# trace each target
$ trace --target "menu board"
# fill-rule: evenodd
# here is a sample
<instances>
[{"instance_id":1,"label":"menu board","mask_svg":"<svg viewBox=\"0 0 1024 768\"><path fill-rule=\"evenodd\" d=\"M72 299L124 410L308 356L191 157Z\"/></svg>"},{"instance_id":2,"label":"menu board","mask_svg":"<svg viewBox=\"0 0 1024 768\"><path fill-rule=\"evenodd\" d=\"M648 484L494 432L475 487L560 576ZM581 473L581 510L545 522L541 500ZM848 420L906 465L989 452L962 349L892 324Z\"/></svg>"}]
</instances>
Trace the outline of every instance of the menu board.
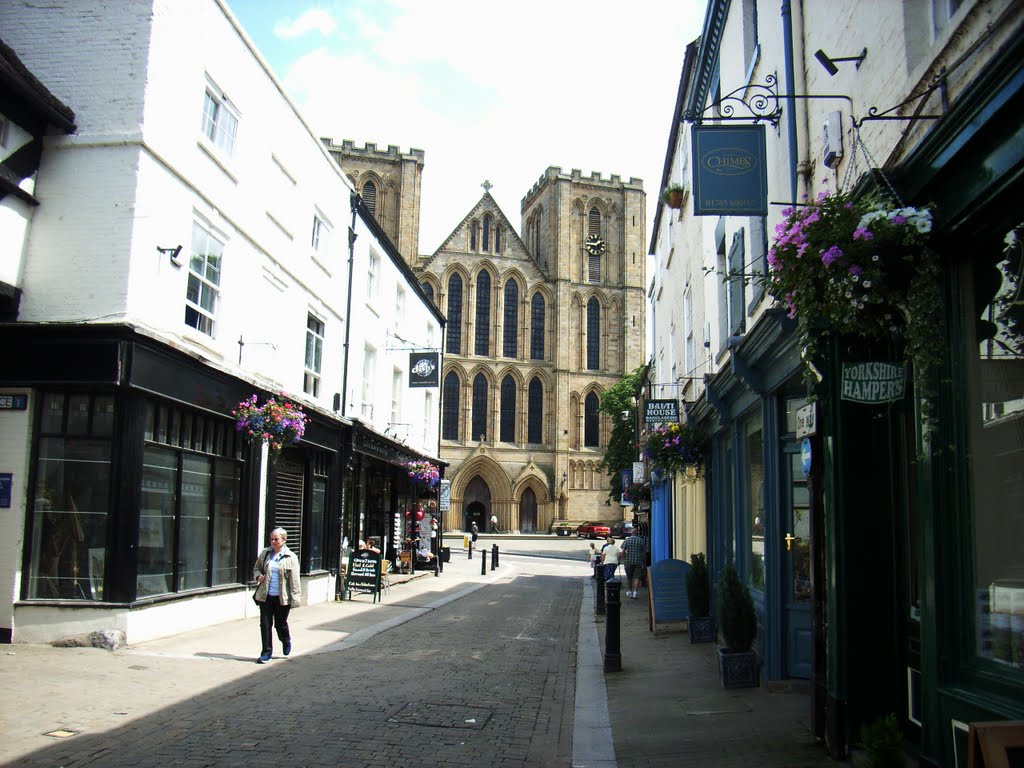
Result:
<instances>
[{"instance_id":1,"label":"menu board","mask_svg":"<svg viewBox=\"0 0 1024 768\"><path fill-rule=\"evenodd\" d=\"M348 592L373 593L375 603L380 595L381 579L381 554L368 550L360 550L355 552L349 557L346 581Z\"/></svg>"},{"instance_id":2,"label":"menu board","mask_svg":"<svg viewBox=\"0 0 1024 768\"><path fill-rule=\"evenodd\" d=\"M683 622L689 617L688 598L686 587L686 573L691 565L681 560L667 559L654 563L648 570L648 577L650 601L650 631L655 631L656 624L667 622Z\"/></svg>"}]
</instances>

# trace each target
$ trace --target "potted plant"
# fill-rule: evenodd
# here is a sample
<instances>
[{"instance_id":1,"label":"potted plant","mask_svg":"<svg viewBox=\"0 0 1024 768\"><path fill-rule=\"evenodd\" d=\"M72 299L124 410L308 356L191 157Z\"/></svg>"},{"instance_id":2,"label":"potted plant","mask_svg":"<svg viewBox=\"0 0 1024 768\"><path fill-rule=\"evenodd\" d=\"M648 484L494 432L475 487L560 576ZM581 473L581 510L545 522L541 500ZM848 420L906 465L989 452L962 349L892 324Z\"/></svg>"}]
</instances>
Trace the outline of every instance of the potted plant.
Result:
<instances>
[{"instance_id":1,"label":"potted plant","mask_svg":"<svg viewBox=\"0 0 1024 768\"><path fill-rule=\"evenodd\" d=\"M757 629L755 610L749 588L740 579L734 566L727 565L718 584L718 623L726 646L719 648L719 666L721 680L724 688L755 687L759 686L759 673L757 655L752 649Z\"/></svg>"},{"instance_id":2,"label":"potted plant","mask_svg":"<svg viewBox=\"0 0 1024 768\"><path fill-rule=\"evenodd\" d=\"M868 768L904 768L906 761L902 735L895 714L891 713L862 726L861 731L860 746L868 755Z\"/></svg>"},{"instance_id":3,"label":"potted plant","mask_svg":"<svg viewBox=\"0 0 1024 768\"><path fill-rule=\"evenodd\" d=\"M940 362L943 351L941 282L938 256L928 245L932 224L930 210L897 205L877 195L854 198L843 191L823 192L810 204L783 210L784 220L777 225L767 257L769 270L765 278L767 291L796 321L796 334L809 376L821 377L813 366L817 349L826 334L850 335L866 339L893 339L901 342L905 358L912 360L918 372L926 374ZM932 399L924 388L924 414L928 421Z\"/></svg>"},{"instance_id":4,"label":"potted plant","mask_svg":"<svg viewBox=\"0 0 1024 768\"><path fill-rule=\"evenodd\" d=\"M430 491L438 485L440 478L438 467L429 461L414 461L404 463L408 474L421 496L429 496Z\"/></svg>"},{"instance_id":5,"label":"potted plant","mask_svg":"<svg viewBox=\"0 0 1024 768\"><path fill-rule=\"evenodd\" d=\"M688 632L690 643L705 643L712 642L715 638L715 628L714 621L710 614L710 582L704 553L694 553L690 558L691 566L685 575L689 607Z\"/></svg>"},{"instance_id":6,"label":"potted plant","mask_svg":"<svg viewBox=\"0 0 1024 768\"><path fill-rule=\"evenodd\" d=\"M308 418L301 407L283 399L279 401L272 397L261 405L257 405L258 399L254 393L252 396L241 401L231 413L236 420L236 430L250 443L264 443L268 445L272 458L286 445L298 443L302 438Z\"/></svg>"},{"instance_id":7,"label":"potted plant","mask_svg":"<svg viewBox=\"0 0 1024 768\"><path fill-rule=\"evenodd\" d=\"M669 184L663 191L661 197L668 207L676 210L681 209L684 197L685 188L678 184Z\"/></svg>"},{"instance_id":8,"label":"potted plant","mask_svg":"<svg viewBox=\"0 0 1024 768\"><path fill-rule=\"evenodd\" d=\"M690 423L683 425L676 423L660 425L652 430L644 443L643 454L655 468L671 471L681 470L688 466L702 463L704 455L705 433Z\"/></svg>"}]
</instances>

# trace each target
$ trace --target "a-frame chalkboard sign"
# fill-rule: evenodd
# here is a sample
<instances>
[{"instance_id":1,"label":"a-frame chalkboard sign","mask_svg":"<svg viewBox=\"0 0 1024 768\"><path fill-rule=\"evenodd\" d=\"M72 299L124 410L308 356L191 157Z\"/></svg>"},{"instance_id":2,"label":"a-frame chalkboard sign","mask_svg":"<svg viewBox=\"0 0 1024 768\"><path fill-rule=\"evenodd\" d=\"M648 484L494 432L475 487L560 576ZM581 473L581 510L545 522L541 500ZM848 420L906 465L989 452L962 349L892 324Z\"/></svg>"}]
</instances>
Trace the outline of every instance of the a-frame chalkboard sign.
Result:
<instances>
[{"instance_id":1,"label":"a-frame chalkboard sign","mask_svg":"<svg viewBox=\"0 0 1024 768\"><path fill-rule=\"evenodd\" d=\"M359 550L352 553L349 558L346 579L347 599L351 599L352 592L365 593L372 593L375 604L380 599L381 589L381 554L370 550Z\"/></svg>"}]
</instances>

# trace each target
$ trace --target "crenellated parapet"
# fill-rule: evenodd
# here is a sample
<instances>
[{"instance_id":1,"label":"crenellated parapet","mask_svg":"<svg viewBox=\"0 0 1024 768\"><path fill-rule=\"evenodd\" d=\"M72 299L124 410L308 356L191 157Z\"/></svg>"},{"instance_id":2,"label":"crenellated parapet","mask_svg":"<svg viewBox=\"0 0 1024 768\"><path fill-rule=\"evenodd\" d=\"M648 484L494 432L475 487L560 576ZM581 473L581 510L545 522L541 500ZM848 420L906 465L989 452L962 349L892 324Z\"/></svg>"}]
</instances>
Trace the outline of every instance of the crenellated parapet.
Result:
<instances>
[{"instance_id":1,"label":"crenellated parapet","mask_svg":"<svg viewBox=\"0 0 1024 768\"><path fill-rule=\"evenodd\" d=\"M560 166L549 166L520 202L524 210L529 203L547 183L559 180L617 191L629 188L643 190L643 179L636 177L630 177L628 182L623 182L620 174L611 174L606 179L600 170L586 175L579 169L573 169L566 174Z\"/></svg>"},{"instance_id":2,"label":"crenellated parapet","mask_svg":"<svg viewBox=\"0 0 1024 768\"><path fill-rule=\"evenodd\" d=\"M329 151L339 151L351 156L360 156L368 159L383 160L398 160L412 158L421 163L424 162L425 154L424 149L410 148L408 152L402 152L398 145L388 145L386 150L378 148L376 143L368 142L361 146L357 146L353 140L343 139L340 145L334 143L332 137L321 137L321 141Z\"/></svg>"}]
</instances>

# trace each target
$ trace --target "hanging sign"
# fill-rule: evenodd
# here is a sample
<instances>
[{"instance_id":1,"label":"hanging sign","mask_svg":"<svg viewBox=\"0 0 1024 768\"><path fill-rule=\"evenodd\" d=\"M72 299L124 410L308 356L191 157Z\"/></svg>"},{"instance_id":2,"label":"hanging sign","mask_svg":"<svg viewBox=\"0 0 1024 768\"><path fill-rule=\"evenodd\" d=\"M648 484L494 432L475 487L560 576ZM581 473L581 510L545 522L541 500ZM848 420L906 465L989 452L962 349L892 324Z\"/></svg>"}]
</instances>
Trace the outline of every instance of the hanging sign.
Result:
<instances>
[{"instance_id":1,"label":"hanging sign","mask_svg":"<svg viewBox=\"0 0 1024 768\"><path fill-rule=\"evenodd\" d=\"M13 473L0 473L0 508L11 508L12 498Z\"/></svg>"},{"instance_id":2,"label":"hanging sign","mask_svg":"<svg viewBox=\"0 0 1024 768\"><path fill-rule=\"evenodd\" d=\"M446 512L450 510L451 486L451 481L443 478L440 482L439 497L439 503L438 507L441 512Z\"/></svg>"},{"instance_id":3,"label":"hanging sign","mask_svg":"<svg viewBox=\"0 0 1024 768\"><path fill-rule=\"evenodd\" d=\"M412 352L409 357L409 388L416 388L439 387L439 355L435 352Z\"/></svg>"},{"instance_id":4,"label":"hanging sign","mask_svg":"<svg viewBox=\"0 0 1024 768\"><path fill-rule=\"evenodd\" d=\"M905 393L905 369L902 364L883 362L865 362L861 363L843 363L842 372L841 399L847 401L870 404L880 404L901 400Z\"/></svg>"},{"instance_id":5,"label":"hanging sign","mask_svg":"<svg viewBox=\"0 0 1024 768\"><path fill-rule=\"evenodd\" d=\"M633 483L642 483L646 481L644 463L641 461L637 461L632 464L633 474Z\"/></svg>"},{"instance_id":6,"label":"hanging sign","mask_svg":"<svg viewBox=\"0 0 1024 768\"><path fill-rule=\"evenodd\" d=\"M694 215L720 215L767 216L766 134L764 125L725 126L694 125L691 130Z\"/></svg>"},{"instance_id":7,"label":"hanging sign","mask_svg":"<svg viewBox=\"0 0 1024 768\"><path fill-rule=\"evenodd\" d=\"M645 401L645 416L644 420L646 425L668 423L678 423L679 419L678 408L678 401L674 399L650 399Z\"/></svg>"},{"instance_id":8,"label":"hanging sign","mask_svg":"<svg viewBox=\"0 0 1024 768\"><path fill-rule=\"evenodd\" d=\"M24 394L0 393L0 410L27 410L28 395Z\"/></svg>"},{"instance_id":9,"label":"hanging sign","mask_svg":"<svg viewBox=\"0 0 1024 768\"><path fill-rule=\"evenodd\" d=\"M796 410L796 438L799 439L817 434L816 433L816 403L810 403Z\"/></svg>"}]
</instances>

